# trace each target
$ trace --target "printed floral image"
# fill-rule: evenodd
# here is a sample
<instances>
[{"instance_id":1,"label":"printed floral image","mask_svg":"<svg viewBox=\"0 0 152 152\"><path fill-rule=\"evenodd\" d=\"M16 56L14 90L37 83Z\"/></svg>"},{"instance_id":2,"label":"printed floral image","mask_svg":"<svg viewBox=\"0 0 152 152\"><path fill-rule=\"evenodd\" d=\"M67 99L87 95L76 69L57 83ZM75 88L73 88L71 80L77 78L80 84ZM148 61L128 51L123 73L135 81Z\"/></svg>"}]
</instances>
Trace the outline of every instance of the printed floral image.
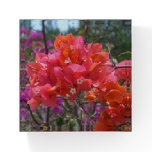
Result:
<instances>
[{"instance_id":1,"label":"printed floral image","mask_svg":"<svg viewBox=\"0 0 152 152\"><path fill-rule=\"evenodd\" d=\"M132 131L132 101L131 50L131 20L20 20L20 131Z\"/></svg>"}]
</instances>

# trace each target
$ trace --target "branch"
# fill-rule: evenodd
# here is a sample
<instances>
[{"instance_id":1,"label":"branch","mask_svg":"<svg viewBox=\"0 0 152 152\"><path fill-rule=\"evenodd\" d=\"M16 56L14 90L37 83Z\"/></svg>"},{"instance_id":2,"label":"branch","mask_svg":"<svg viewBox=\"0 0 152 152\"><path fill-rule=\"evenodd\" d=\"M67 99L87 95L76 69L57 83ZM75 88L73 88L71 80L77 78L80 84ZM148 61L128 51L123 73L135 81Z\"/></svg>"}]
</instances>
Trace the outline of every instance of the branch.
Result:
<instances>
[{"instance_id":1,"label":"branch","mask_svg":"<svg viewBox=\"0 0 152 152\"><path fill-rule=\"evenodd\" d=\"M45 53L48 54L48 51L46 39L45 26L44 21L46 20L42 20L42 30L44 42L45 48Z\"/></svg>"},{"instance_id":2,"label":"branch","mask_svg":"<svg viewBox=\"0 0 152 152\"><path fill-rule=\"evenodd\" d=\"M89 24L89 20L85 20L84 22L85 26L85 32L84 34L85 42L89 41L88 40L88 36Z\"/></svg>"},{"instance_id":3,"label":"branch","mask_svg":"<svg viewBox=\"0 0 152 152\"><path fill-rule=\"evenodd\" d=\"M45 26L44 21L46 20L42 20L42 29L43 37L45 48L45 54L48 54L48 51L46 39ZM49 130L49 115L50 107L47 107L47 111L46 120L46 124Z\"/></svg>"},{"instance_id":4,"label":"branch","mask_svg":"<svg viewBox=\"0 0 152 152\"><path fill-rule=\"evenodd\" d=\"M32 118L34 122L38 125L40 125L40 124L35 118L33 115L33 114L30 108L29 104L28 103L28 107Z\"/></svg>"},{"instance_id":5,"label":"branch","mask_svg":"<svg viewBox=\"0 0 152 152\"><path fill-rule=\"evenodd\" d=\"M123 68L131 68L133 66L129 65L125 65L123 66L115 66L114 69Z\"/></svg>"},{"instance_id":6,"label":"branch","mask_svg":"<svg viewBox=\"0 0 152 152\"><path fill-rule=\"evenodd\" d=\"M117 56L119 57L125 54L131 54L131 52L130 51L126 51L126 52L121 53Z\"/></svg>"},{"instance_id":7,"label":"branch","mask_svg":"<svg viewBox=\"0 0 152 152\"><path fill-rule=\"evenodd\" d=\"M116 66L113 60L112 61L112 57L111 52L109 47L108 46L109 58L112 63L114 67Z\"/></svg>"}]
</instances>

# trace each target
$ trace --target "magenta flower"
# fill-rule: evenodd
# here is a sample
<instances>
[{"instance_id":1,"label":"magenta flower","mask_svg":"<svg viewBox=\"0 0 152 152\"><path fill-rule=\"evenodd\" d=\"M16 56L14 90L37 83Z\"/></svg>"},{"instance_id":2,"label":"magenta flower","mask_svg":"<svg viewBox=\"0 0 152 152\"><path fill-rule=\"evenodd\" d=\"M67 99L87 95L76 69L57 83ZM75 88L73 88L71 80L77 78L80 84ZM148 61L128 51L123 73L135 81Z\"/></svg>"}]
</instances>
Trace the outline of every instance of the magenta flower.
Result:
<instances>
[{"instance_id":1,"label":"magenta flower","mask_svg":"<svg viewBox=\"0 0 152 152\"><path fill-rule=\"evenodd\" d=\"M25 34L26 32L26 30L23 26L20 30L21 35L22 34Z\"/></svg>"},{"instance_id":2,"label":"magenta flower","mask_svg":"<svg viewBox=\"0 0 152 152\"><path fill-rule=\"evenodd\" d=\"M21 100L20 104L23 105L27 104L26 103L25 101Z\"/></svg>"},{"instance_id":3,"label":"magenta flower","mask_svg":"<svg viewBox=\"0 0 152 152\"><path fill-rule=\"evenodd\" d=\"M55 51L50 49L49 48L48 53L53 54L54 52Z\"/></svg>"},{"instance_id":4,"label":"magenta flower","mask_svg":"<svg viewBox=\"0 0 152 152\"><path fill-rule=\"evenodd\" d=\"M62 109L58 107L55 107L53 110L53 112L56 114L60 114L58 113L62 112Z\"/></svg>"},{"instance_id":5,"label":"magenta flower","mask_svg":"<svg viewBox=\"0 0 152 152\"><path fill-rule=\"evenodd\" d=\"M26 48L27 47L30 47L32 44L33 40L32 39L28 39L25 43Z\"/></svg>"},{"instance_id":6,"label":"magenta flower","mask_svg":"<svg viewBox=\"0 0 152 152\"><path fill-rule=\"evenodd\" d=\"M27 94L21 93L20 96L20 100L27 100L25 101L29 100L29 98Z\"/></svg>"},{"instance_id":7,"label":"magenta flower","mask_svg":"<svg viewBox=\"0 0 152 152\"><path fill-rule=\"evenodd\" d=\"M34 53L38 53L40 52L36 49L33 49L33 51ZM36 54L34 54L34 55L35 55Z\"/></svg>"},{"instance_id":8,"label":"magenta flower","mask_svg":"<svg viewBox=\"0 0 152 152\"><path fill-rule=\"evenodd\" d=\"M35 32L30 32L29 37L34 38L38 37L37 36L37 33Z\"/></svg>"},{"instance_id":9,"label":"magenta flower","mask_svg":"<svg viewBox=\"0 0 152 152\"><path fill-rule=\"evenodd\" d=\"M47 107L44 107L43 105L42 109L43 111L47 111Z\"/></svg>"},{"instance_id":10,"label":"magenta flower","mask_svg":"<svg viewBox=\"0 0 152 152\"><path fill-rule=\"evenodd\" d=\"M41 42L40 41L36 41L36 44L37 46L41 46Z\"/></svg>"},{"instance_id":11,"label":"magenta flower","mask_svg":"<svg viewBox=\"0 0 152 152\"><path fill-rule=\"evenodd\" d=\"M98 104L96 107L96 112L101 112L101 108Z\"/></svg>"},{"instance_id":12,"label":"magenta flower","mask_svg":"<svg viewBox=\"0 0 152 152\"><path fill-rule=\"evenodd\" d=\"M25 49L21 49L21 53L25 54L24 53L27 51Z\"/></svg>"},{"instance_id":13,"label":"magenta flower","mask_svg":"<svg viewBox=\"0 0 152 152\"><path fill-rule=\"evenodd\" d=\"M97 120L99 116L99 114L97 113L95 113L94 116Z\"/></svg>"},{"instance_id":14,"label":"magenta flower","mask_svg":"<svg viewBox=\"0 0 152 152\"><path fill-rule=\"evenodd\" d=\"M28 114L27 113L27 109L25 108L21 108L20 111L20 117L25 119L26 118Z\"/></svg>"},{"instance_id":15,"label":"magenta flower","mask_svg":"<svg viewBox=\"0 0 152 152\"><path fill-rule=\"evenodd\" d=\"M62 106L63 104L63 100L60 98L58 98L56 104Z\"/></svg>"},{"instance_id":16,"label":"magenta flower","mask_svg":"<svg viewBox=\"0 0 152 152\"><path fill-rule=\"evenodd\" d=\"M49 47L53 45L52 41L50 40L47 41L47 46Z\"/></svg>"},{"instance_id":17,"label":"magenta flower","mask_svg":"<svg viewBox=\"0 0 152 152\"><path fill-rule=\"evenodd\" d=\"M84 107L84 111L88 111L88 108L86 107Z\"/></svg>"},{"instance_id":18,"label":"magenta flower","mask_svg":"<svg viewBox=\"0 0 152 152\"><path fill-rule=\"evenodd\" d=\"M38 38L44 39L43 38L43 34L40 32L38 32L36 36Z\"/></svg>"},{"instance_id":19,"label":"magenta flower","mask_svg":"<svg viewBox=\"0 0 152 152\"><path fill-rule=\"evenodd\" d=\"M26 56L25 55L21 55L21 60L25 60L26 58Z\"/></svg>"}]
</instances>

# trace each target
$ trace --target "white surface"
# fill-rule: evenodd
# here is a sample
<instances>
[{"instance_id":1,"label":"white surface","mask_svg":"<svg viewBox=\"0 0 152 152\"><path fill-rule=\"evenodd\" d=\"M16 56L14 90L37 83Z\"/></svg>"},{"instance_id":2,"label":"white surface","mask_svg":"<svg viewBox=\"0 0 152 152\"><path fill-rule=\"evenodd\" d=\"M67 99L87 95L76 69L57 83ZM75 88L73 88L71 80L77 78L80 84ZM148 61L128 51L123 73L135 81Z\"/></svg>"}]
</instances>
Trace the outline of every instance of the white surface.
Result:
<instances>
[{"instance_id":1,"label":"white surface","mask_svg":"<svg viewBox=\"0 0 152 152\"><path fill-rule=\"evenodd\" d=\"M151 15L152 13L150 0L138 1L129 0L125 1L119 0L108 0L80 1L64 0L56 3L49 0L45 1L31 0L22 1L22 0L6 0L0 2L0 76L0 143L0 152L49 152L53 151L58 152L82 152L80 151L95 152L99 151L106 152L144 152L151 152L152 150L151 142L152 136L152 60L152 20ZM113 132L108 133L104 132L98 133L19 133L19 126L19 69L19 20L24 18L27 19L32 18L37 19L46 18L51 19L60 18L73 18L77 19L81 18L116 19L133 19L133 131L130 133Z\"/></svg>"}]
</instances>

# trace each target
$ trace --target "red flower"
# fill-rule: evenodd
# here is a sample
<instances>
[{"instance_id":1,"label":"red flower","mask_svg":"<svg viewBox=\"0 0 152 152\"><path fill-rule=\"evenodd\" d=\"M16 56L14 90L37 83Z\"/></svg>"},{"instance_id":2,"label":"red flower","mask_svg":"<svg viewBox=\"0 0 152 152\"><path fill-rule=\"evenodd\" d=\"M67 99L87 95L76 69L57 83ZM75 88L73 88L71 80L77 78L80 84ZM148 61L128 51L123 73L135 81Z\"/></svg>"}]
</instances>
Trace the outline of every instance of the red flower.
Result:
<instances>
[{"instance_id":1,"label":"red flower","mask_svg":"<svg viewBox=\"0 0 152 152\"><path fill-rule=\"evenodd\" d=\"M126 80L125 81L126 85L127 83L127 81L128 79L130 84L131 82L131 68L119 68L117 69L116 70L116 76L120 79ZM131 60L125 60L121 62L117 64L115 65L117 66L122 66L131 65Z\"/></svg>"},{"instance_id":2,"label":"red flower","mask_svg":"<svg viewBox=\"0 0 152 152\"><path fill-rule=\"evenodd\" d=\"M41 98L43 104L49 107L56 107L56 103L57 99L56 94L52 93L50 93L50 89L53 87L49 84L45 84L47 85L42 86L40 90Z\"/></svg>"},{"instance_id":3,"label":"red flower","mask_svg":"<svg viewBox=\"0 0 152 152\"><path fill-rule=\"evenodd\" d=\"M37 109L37 106L38 108L41 103L41 100L40 99L32 98L26 103L30 105L30 109L33 110Z\"/></svg>"},{"instance_id":4,"label":"red flower","mask_svg":"<svg viewBox=\"0 0 152 152\"><path fill-rule=\"evenodd\" d=\"M102 113L101 113L99 118L94 125L94 130L97 131L114 131L115 127L114 129L115 125L117 125L122 123L126 120L125 119L122 115L122 114L119 109L115 108L111 108L107 107L109 108L104 109Z\"/></svg>"}]
</instances>

